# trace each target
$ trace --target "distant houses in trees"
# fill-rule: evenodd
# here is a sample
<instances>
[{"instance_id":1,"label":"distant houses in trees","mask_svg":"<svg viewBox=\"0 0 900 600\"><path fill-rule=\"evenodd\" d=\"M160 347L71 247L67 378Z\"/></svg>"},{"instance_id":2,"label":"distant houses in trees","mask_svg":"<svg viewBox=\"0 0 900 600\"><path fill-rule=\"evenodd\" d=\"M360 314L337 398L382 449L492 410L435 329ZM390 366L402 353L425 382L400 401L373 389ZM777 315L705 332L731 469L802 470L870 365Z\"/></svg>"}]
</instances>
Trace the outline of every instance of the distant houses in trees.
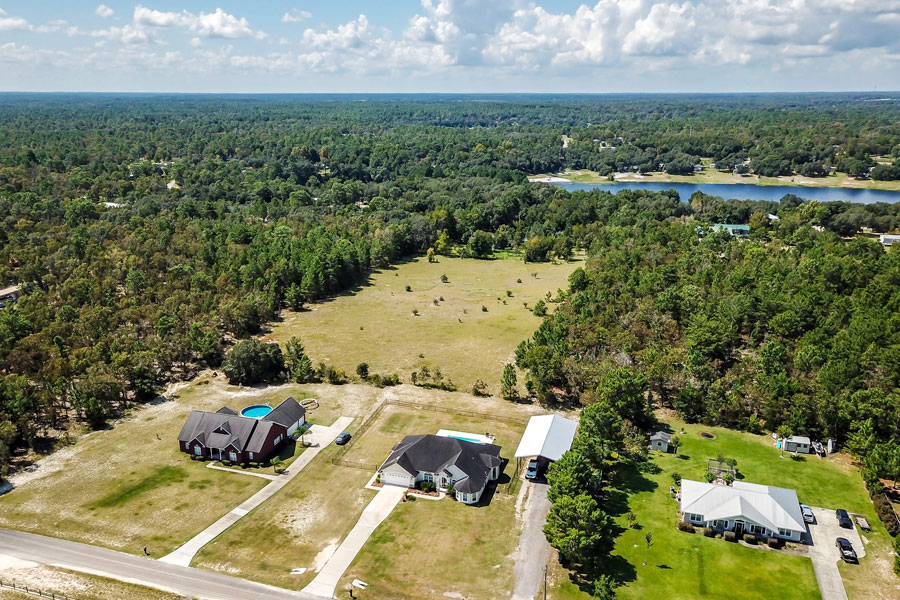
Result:
<instances>
[{"instance_id":1,"label":"distant houses in trees","mask_svg":"<svg viewBox=\"0 0 900 600\"><path fill-rule=\"evenodd\" d=\"M0 290L0 308L17 301L22 296L21 287L14 285L1 289Z\"/></svg>"}]
</instances>

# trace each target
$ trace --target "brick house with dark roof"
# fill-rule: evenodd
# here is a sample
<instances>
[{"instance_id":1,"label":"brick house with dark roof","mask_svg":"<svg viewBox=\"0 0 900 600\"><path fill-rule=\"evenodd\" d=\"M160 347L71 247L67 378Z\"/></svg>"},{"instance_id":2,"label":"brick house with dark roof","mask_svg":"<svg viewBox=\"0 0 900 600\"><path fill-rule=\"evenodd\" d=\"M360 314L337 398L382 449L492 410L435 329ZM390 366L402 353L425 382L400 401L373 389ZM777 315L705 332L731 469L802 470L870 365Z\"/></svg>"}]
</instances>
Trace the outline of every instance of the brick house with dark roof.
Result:
<instances>
[{"instance_id":1,"label":"brick house with dark roof","mask_svg":"<svg viewBox=\"0 0 900 600\"><path fill-rule=\"evenodd\" d=\"M222 407L217 412L192 411L178 436L180 451L196 456L212 460L228 460L237 464L248 462L263 462L269 458L277 447L305 423L305 409L292 398L288 398L277 407L261 418L247 417L228 407Z\"/></svg>"},{"instance_id":2,"label":"brick house with dark roof","mask_svg":"<svg viewBox=\"0 0 900 600\"><path fill-rule=\"evenodd\" d=\"M456 499L469 505L479 501L488 482L498 480L502 461L499 455L501 447L493 444L481 444L450 437L428 434L407 436L398 444L394 446L391 453L378 470L382 483L412 487L423 481L434 482L438 489L446 490L451 484L454 488Z\"/></svg>"}]
</instances>

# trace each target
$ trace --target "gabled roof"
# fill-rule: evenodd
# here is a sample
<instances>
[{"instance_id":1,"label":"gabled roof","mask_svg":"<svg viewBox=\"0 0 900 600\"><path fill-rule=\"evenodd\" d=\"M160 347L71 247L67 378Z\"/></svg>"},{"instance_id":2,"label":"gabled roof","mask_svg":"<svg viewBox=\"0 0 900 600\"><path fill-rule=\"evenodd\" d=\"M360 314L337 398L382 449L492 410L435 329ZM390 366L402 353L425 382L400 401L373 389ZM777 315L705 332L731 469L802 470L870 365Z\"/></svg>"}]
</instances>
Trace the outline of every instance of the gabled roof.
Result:
<instances>
[{"instance_id":1,"label":"gabled roof","mask_svg":"<svg viewBox=\"0 0 900 600\"><path fill-rule=\"evenodd\" d=\"M667 442L671 441L671 435L668 433L662 431L658 431L653 433L650 437L651 441L659 440Z\"/></svg>"},{"instance_id":2,"label":"gabled roof","mask_svg":"<svg viewBox=\"0 0 900 600\"><path fill-rule=\"evenodd\" d=\"M244 450L248 452L252 452L257 453L261 451L267 437L272 428L281 425L270 421L259 420L257 424L252 436L248 441Z\"/></svg>"},{"instance_id":3,"label":"gabled roof","mask_svg":"<svg viewBox=\"0 0 900 600\"><path fill-rule=\"evenodd\" d=\"M179 441L191 443L195 439L207 448L222 449L232 446L240 451L259 452L273 426L283 428L284 426L273 421L264 421L238 415L220 409L218 412L194 411L190 414L178 437Z\"/></svg>"},{"instance_id":4,"label":"gabled roof","mask_svg":"<svg viewBox=\"0 0 900 600\"><path fill-rule=\"evenodd\" d=\"M224 406L217 411L215 411L219 414L233 415L234 416L238 415L238 412L226 406Z\"/></svg>"},{"instance_id":5,"label":"gabled roof","mask_svg":"<svg viewBox=\"0 0 900 600\"><path fill-rule=\"evenodd\" d=\"M563 454L571 448L577 427L577 422L555 415L543 415L531 417L521 440L515 453L515 457L541 456L554 461L559 460Z\"/></svg>"},{"instance_id":6,"label":"gabled roof","mask_svg":"<svg viewBox=\"0 0 900 600\"><path fill-rule=\"evenodd\" d=\"M682 480L681 512L701 515L704 521L740 519L744 518L763 526L772 531L783 529L805 532L805 527L796 493L791 489L735 481L732 486L727 486L689 480Z\"/></svg>"},{"instance_id":7,"label":"gabled roof","mask_svg":"<svg viewBox=\"0 0 900 600\"><path fill-rule=\"evenodd\" d=\"M306 413L306 409L299 404L292 396L285 400L277 407L261 419L264 421L273 421L287 427L294 425L304 417Z\"/></svg>"},{"instance_id":8,"label":"gabled roof","mask_svg":"<svg viewBox=\"0 0 900 600\"><path fill-rule=\"evenodd\" d=\"M379 469L379 471L396 464L413 476L421 472L438 473L454 466L468 476L454 484L456 489L463 492L476 492L483 489L488 479L491 468L500 466L501 462L499 455L501 447L493 444L480 444L452 438L429 434L407 436L401 442L394 446L391 453Z\"/></svg>"}]
</instances>

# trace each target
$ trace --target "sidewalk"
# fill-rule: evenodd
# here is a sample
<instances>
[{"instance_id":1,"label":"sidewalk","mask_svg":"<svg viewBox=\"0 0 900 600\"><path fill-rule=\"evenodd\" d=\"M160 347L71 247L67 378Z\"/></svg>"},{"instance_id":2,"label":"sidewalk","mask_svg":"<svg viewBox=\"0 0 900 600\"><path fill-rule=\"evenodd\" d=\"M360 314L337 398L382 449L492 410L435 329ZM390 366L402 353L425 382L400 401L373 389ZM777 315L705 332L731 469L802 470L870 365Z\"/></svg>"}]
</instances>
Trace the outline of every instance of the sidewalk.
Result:
<instances>
[{"instance_id":1,"label":"sidewalk","mask_svg":"<svg viewBox=\"0 0 900 600\"><path fill-rule=\"evenodd\" d=\"M183 545L159 560L167 563L184 566L190 566L191 561L199 550L285 486L311 462L319 452L334 440L352 421L352 417L339 417L329 428L314 424L306 435L312 446L307 448L285 471L279 478L266 485L247 500L201 532Z\"/></svg>"}]
</instances>

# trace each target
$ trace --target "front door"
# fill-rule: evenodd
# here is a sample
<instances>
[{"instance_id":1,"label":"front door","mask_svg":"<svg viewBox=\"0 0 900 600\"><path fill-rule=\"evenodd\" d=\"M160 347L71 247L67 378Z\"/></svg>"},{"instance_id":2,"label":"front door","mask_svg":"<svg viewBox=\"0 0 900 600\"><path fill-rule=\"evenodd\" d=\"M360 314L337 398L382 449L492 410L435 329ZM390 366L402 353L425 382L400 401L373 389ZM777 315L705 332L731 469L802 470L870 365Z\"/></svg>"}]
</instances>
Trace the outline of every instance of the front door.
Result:
<instances>
[{"instance_id":1,"label":"front door","mask_svg":"<svg viewBox=\"0 0 900 600\"><path fill-rule=\"evenodd\" d=\"M736 520L734 526L734 530L737 535L743 535L744 531L744 522L739 520Z\"/></svg>"}]
</instances>

